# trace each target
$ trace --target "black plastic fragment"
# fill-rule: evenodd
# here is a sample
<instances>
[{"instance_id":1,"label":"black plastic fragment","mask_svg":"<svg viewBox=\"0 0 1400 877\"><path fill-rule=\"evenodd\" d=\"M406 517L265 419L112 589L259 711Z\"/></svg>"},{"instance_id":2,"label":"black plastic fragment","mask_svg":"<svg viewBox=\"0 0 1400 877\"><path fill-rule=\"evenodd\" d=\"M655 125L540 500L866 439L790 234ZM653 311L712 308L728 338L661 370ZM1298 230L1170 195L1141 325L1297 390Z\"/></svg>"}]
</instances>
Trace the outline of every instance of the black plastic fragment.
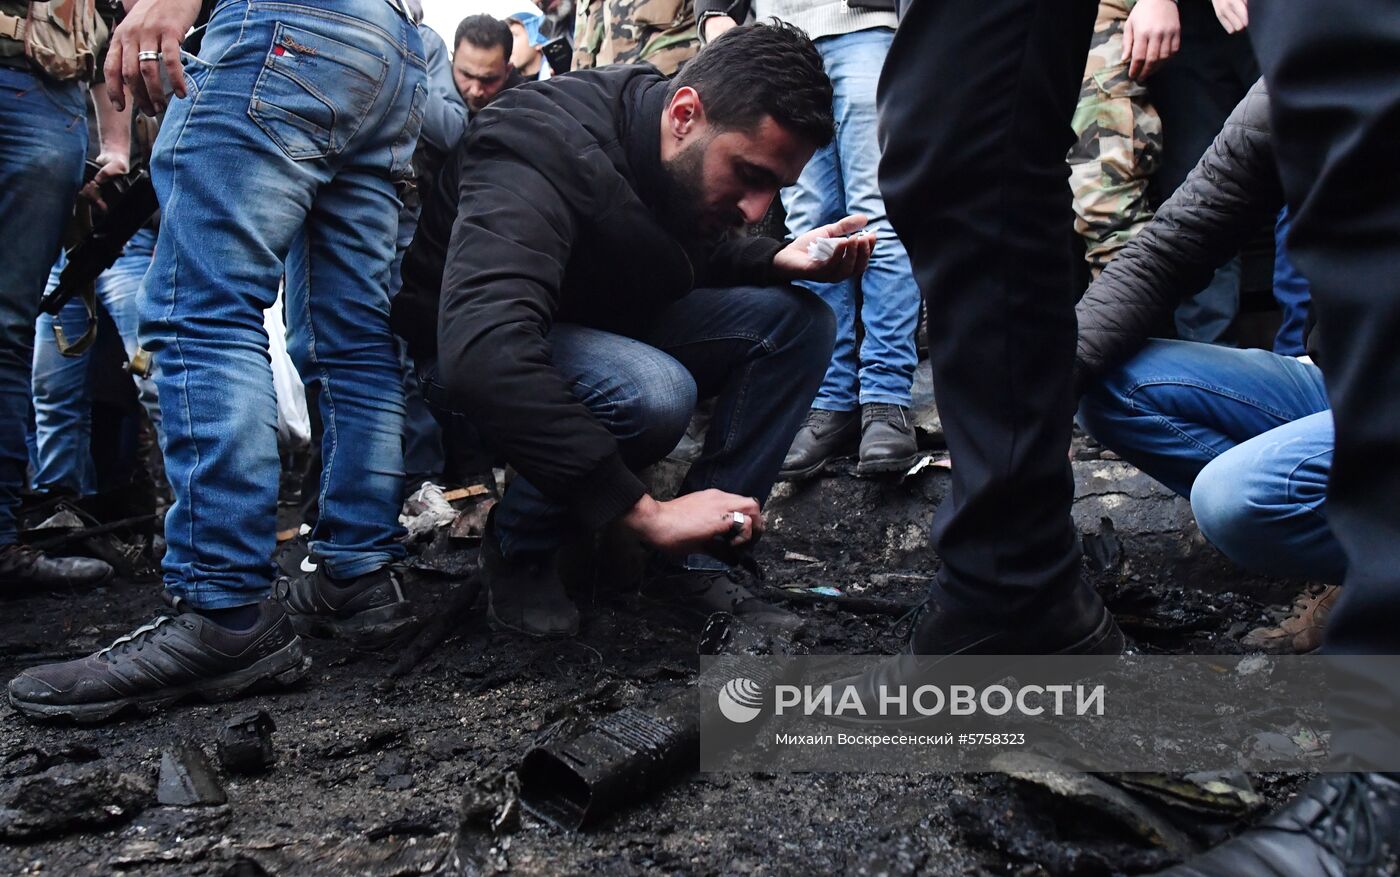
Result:
<instances>
[{"instance_id":1,"label":"black plastic fragment","mask_svg":"<svg viewBox=\"0 0 1400 877\"><path fill-rule=\"evenodd\" d=\"M229 773L254 774L266 771L276 762L272 742L272 734L276 727L266 711L257 710L235 716L226 722L219 735L217 747L220 763Z\"/></svg>"}]
</instances>

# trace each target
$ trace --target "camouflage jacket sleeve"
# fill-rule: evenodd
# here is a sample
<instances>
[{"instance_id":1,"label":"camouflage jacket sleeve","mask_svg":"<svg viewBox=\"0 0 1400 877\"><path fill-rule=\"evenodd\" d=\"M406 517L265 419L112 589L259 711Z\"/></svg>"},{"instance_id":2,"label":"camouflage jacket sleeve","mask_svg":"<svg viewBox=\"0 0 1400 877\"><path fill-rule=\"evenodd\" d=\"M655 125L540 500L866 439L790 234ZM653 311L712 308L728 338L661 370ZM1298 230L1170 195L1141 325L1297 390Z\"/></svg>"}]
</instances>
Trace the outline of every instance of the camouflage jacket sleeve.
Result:
<instances>
[{"instance_id":1,"label":"camouflage jacket sleeve","mask_svg":"<svg viewBox=\"0 0 1400 877\"><path fill-rule=\"evenodd\" d=\"M1204 288L1215 270L1231 258L1285 203L1271 141L1267 93L1260 79L1231 114L1223 129L1178 190L1162 205L1151 222L1118 253L1084 295L1076 309L1079 329L1075 368L1078 382L1101 374L1132 357L1152 335L1169 326L1173 312L1180 303Z\"/></svg>"}]
</instances>

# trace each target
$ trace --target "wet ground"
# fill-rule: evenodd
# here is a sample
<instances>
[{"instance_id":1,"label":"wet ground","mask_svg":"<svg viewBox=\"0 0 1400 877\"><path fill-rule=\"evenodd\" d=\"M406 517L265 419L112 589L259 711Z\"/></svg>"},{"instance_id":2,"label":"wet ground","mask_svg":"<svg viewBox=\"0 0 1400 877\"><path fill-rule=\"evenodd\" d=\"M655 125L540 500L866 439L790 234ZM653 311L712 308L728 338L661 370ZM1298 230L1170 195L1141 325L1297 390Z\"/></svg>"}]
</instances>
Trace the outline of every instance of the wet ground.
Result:
<instances>
[{"instance_id":1,"label":"wet ground","mask_svg":"<svg viewBox=\"0 0 1400 877\"><path fill-rule=\"evenodd\" d=\"M1146 872L1254 820L1297 785L1297 777L1254 776L1255 806L1231 809L1169 805L1140 791L1125 804L1101 786L1057 792L1002 776L688 774L588 833L566 833L520 811L508 774L533 741L560 726L661 698L681 688L695 666L695 634L642 614L626 587L626 564L578 562L584 629L575 641L545 644L490 631L478 607L452 623L447 639L402 679L386 678L402 650L371 655L313 641L314 669L297 689L220 705L194 704L101 726L36 725L0 708L0 873L173 875L510 873L685 874L808 873L972 875L1100 875ZM947 472L933 466L899 485L857 480L841 465L814 484L778 492L772 505L773 531L759 550L772 587L834 587L850 604L808 591L794 592L792 607L810 620L801 645L812 652L890 652L902 641L901 606L917 602L937 564L927 544L926 516L946 490ZM1179 505L1125 468L1081 448L1079 520L1089 536L1087 572L1140 650L1230 654L1244 631L1267 620L1270 603L1289 600L1297 585L1243 577L1201 543ZM153 582L118 582L88 592L23 595L0 604L0 674L7 678L26 665L91 652L162 611ZM263 708L275 722L275 767L252 778L218 774L228 803L205 807L160 807L151 793L163 751L181 744L202 748L213 760L218 731L230 717ZM454 577L419 569L409 577L410 595L428 618L451 599ZM1175 847L1151 840L1134 815L1138 809L1181 830ZM425 563L449 570L472 561L471 551L452 550ZM1098 522L1108 510L1116 516L1113 531Z\"/></svg>"}]
</instances>

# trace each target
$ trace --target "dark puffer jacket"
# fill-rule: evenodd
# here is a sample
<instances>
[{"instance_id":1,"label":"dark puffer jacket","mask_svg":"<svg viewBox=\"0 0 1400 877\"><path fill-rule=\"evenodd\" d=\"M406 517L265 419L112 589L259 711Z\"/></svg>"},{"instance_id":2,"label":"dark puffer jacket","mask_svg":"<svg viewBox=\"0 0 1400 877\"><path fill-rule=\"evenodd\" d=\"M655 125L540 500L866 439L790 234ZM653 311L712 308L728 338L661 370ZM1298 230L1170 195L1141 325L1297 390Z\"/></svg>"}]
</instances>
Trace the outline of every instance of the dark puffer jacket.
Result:
<instances>
[{"instance_id":1,"label":"dark puffer jacket","mask_svg":"<svg viewBox=\"0 0 1400 877\"><path fill-rule=\"evenodd\" d=\"M1223 129L1178 190L1160 207L1152 221L1108 265L1077 305L1078 334L1076 376L1078 389L1133 356L1151 336L1169 327L1174 310L1187 298L1204 288L1217 268L1233 257L1262 226L1279 212L1285 202L1271 140L1267 93L1261 78L1232 112Z\"/></svg>"}]
</instances>

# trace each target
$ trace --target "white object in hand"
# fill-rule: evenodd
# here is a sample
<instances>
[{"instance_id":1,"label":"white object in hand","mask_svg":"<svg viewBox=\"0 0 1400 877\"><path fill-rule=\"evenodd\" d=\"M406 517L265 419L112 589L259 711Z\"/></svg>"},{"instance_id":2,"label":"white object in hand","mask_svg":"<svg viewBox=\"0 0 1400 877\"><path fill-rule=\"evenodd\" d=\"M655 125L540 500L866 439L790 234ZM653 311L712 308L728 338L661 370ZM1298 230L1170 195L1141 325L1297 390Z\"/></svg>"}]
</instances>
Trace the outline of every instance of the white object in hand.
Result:
<instances>
[{"instance_id":1,"label":"white object in hand","mask_svg":"<svg viewBox=\"0 0 1400 877\"><path fill-rule=\"evenodd\" d=\"M838 245L848 240L866 234L866 229L861 229L849 238L835 237L819 238L808 244L808 257L814 261L825 262L832 258Z\"/></svg>"},{"instance_id":2,"label":"white object in hand","mask_svg":"<svg viewBox=\"0 0 1400 877\"><path fill-rule=\"evenodd\" d=\"M808 244L808 255L810 259L820 262L824 262L830 259L834 254L836 245L841 242L843 238L819 238Z\"/></svg>"}]
</instances>

